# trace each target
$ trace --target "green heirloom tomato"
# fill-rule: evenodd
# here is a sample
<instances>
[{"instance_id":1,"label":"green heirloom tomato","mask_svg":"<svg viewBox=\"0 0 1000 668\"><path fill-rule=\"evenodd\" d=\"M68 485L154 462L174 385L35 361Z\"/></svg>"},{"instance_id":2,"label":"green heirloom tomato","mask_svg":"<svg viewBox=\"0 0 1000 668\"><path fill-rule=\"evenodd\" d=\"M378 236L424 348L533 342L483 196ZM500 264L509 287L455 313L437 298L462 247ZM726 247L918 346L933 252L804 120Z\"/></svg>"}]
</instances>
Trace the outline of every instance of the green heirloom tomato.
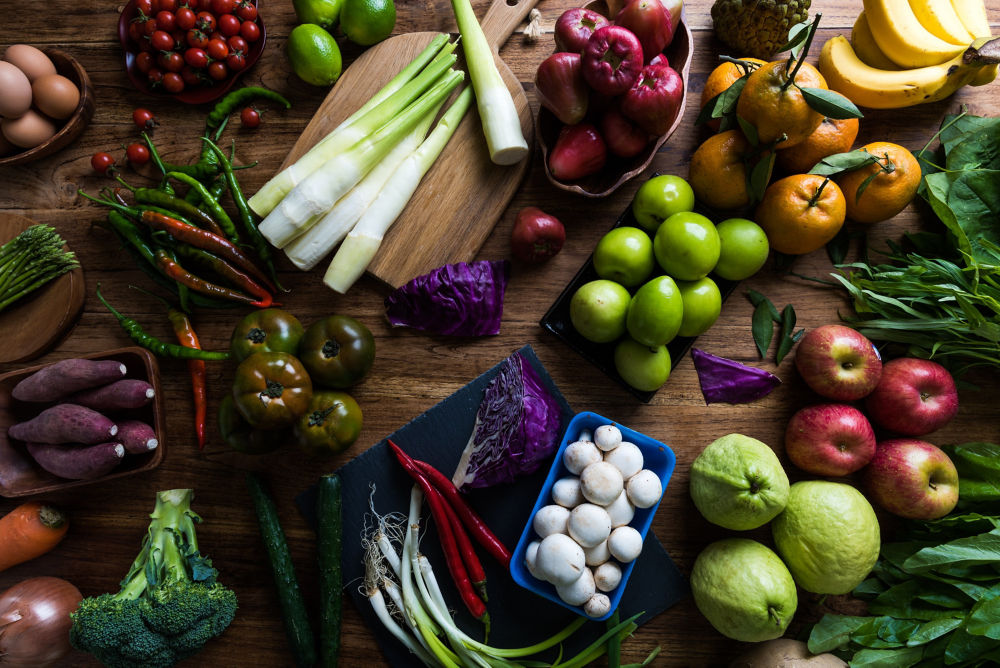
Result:
<instances>
[{"instance_id":1,"label":"green heirloom tomato","mask_svg":"<svg viewBox=\"0 0 1000 668\"><path fill-rule=\"evenodd\" d=\"M238 410L251 426L261 429L274 429L291 425L307 410L312 394L312 383L308 374L300 361L290 354L282 352L260 352L249 356L237 366L233 386L233 398Z\"/></svg>"},{"instance_id":2,"label":"green heirloom tomato","mask_svg":"<svg viewBox=\"0 0 1000 668\"><path fill-rule=\"evenodd\" d=\"M324 455L342 452L351 446L359 436L362 425L362 412L356 401L347 393L335 391L321 391L315 393L310 402L306 413L299 418L294 427L294 433L299 446L310 455Z\"/></svg>"},{"instance_id":3,"label":"green heirloom tomato","mask_svg":"<svg viewBox=\"0 0 1000 668\"><path fill-rule=\"evenodd\" d=\"M375 360L375 340L369 329L358 321L348 316L334 315L312 324L301 339L299 356L303 364L317 385L336 388L347 388L359 382L367 375Z\"/></svg>"},{"instance_id":4,"label":"green heirloom tomato","mask_svg":"<svg viewBox=\"0 0 1000 668\"><path fill-rule=\"evenodd\" d=\"M296 354L303 331L303 326L295 316L281 309L269 308L250 313L238 323L233 333L230 346L233 357L240 362L256 352L282 352Z\"/></svg>"},{"instance_id":5,"label":"green heirloom tomato","mask_svg":"<svg viewBox=\"0 0 1000 668\"><path fill-rule=\"evenodd\" d=\"M218 417L219 427L224 442L237 451L247 454L265 454L278 448L287 436L287 429L265 430L252 428L244 419L237 409L233 397L229 395L224 395L220 404Z\"/></svg>"}]
</instances>

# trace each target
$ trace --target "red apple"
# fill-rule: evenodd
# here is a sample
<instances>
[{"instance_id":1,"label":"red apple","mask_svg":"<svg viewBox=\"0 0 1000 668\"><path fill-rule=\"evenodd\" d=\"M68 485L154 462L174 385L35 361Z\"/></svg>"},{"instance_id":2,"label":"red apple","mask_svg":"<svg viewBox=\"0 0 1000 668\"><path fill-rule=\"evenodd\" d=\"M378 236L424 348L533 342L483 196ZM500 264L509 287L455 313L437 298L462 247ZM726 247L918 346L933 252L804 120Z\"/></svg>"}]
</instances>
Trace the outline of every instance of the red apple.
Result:
<instances>
[{"instance_id":1,"label":"red apple","mask_svg":"<svg viewBox=\"0 0 1000 668\"><path fill-rule=\"evenodd\" d=\"M563 123L569 125L579 123L586 116L588 105L588 88L583 78L581 68L581 57L579 53L559 52L551 55L541 63L536 71L535 84L541 105L548 109Z\"/></svg>"},{"instance_id":2,"label":"red apple","mask_svg":"<svg viewBox=\"0 0 1000 668\"><path fill-rule=\"evenodd\" d=\"M594 11L583 8L568 9L560 16L555 25L554 32L556 47L558 51L581 53L595 30L610 24L609 19Z\"/></svg>"},{"instance_id":3,"label":"red apple","mask_svg":"<svg viewBox=\"0 0 1000 668\"><path fill-rule=\"evenodd\" d=\"M785 434L785 450L792 462L802 470L819 475L836 477L848 475L864 467L874 456L876 445L876 438L870 423L861 411L847 404L820 404L805 407L793 415L787 426Z\"/></svg>"},{"instance_id":4,"label":"red apple","mask_svg":"<svg viewBox=\"0 0 1000 668\"><path fill-rule=\"evenodd\" d=\"M669 129L679 111L684 91L684 84L679 74L668 66L657 66L649 65L644 68L636 81L623 97L621 104L621 112L648 133L657 136L665 134ZM645 0L634 0L634 4Z\"/></svg>"},{"instance_id":5,"label":"red apple","mask_svg":"<svg viewBox=\"0 0 1000 668\"><path fill-rule=\"evenodd\" d=\"M878 443L874 457L864 471L864 479L869 498L886 510L904 518L927 520L939 518L949 513L956 506L959 496L959 477L955 466L947 454L933 444L918 439L892 439Z\"/></svg>"},{"instance_id":6,"label":"red apple","mask_svg":"<svg viewBox=\"0 0 1000 668\"><path fill-rule=\"evenodd\" d=\"M561 249L565 241L565 230L563 224L556 218L535 207L525 207L519 211L512 230L511 247L514 256L527 263L540 263L557 254Z\"/></svg>"},{"instance_id":7,"label":"red apple","mask_svg":"<svg viewBox=\"0 0 1000 668\"><path fill-rule=\"evenodd\" d=\"M863 398L875 389L882 373L882 363L878 351L870 340L855 330L842 325L825 325L807 332L797 345L794 361L801 376L808 386L822 396L839 401L851 401Z\"/></svg>"},{"instance_id":8,"label":"red apple","mask_svg":"<svg viewBox=\"0 0 1000 668\"><path fill-rule=\"evenodd\" d=\"M605 143L595 126L589 123L564 126L561 130L554 147L548 158L550 172L558 181L573 181L593 174L601 170L605 164L607 151Z\"/></svg>"},{"instance_id":9,"label":"red apple","mask_svg":"<svg viewBox=\"0 0 1000 668\"><path fill-rule=\"evenodd\" d=\"M640 153L650 143L650 136L644 131L628 119L620 112L612 106L603 114L600 121L600 131L606 142L609 151L618 157L629 158Z\"/></svg>"},{"instance_id":10,"label":"red apple","mask_svg":"<svg viewBox=\"0 0 1000 668\"><path fill-rule=\"evenodd\" d=\"M615 24L626 28L635 34L642 46L644 61L647 63L663 51L670 42L673 35L673 29L669 12L659 0L629 0L626 4L618 13L615 19Z\"/></svg>"},{"instance_id":11,"label":"red apple","mask_svg":"<svg viewBox=\"0 0 1000 668\"><path fill-rule=\"evenodd\" d=\"M954 381L950 373L942 365L929 360L914 358L897 358L885 364L880 381L874 390L866 399L865 405L869 415L876 424L895 432L909 436L921 436L937 430L949 422L956 415L958 408L958 397Z\"/></svg>"}]
</instances>

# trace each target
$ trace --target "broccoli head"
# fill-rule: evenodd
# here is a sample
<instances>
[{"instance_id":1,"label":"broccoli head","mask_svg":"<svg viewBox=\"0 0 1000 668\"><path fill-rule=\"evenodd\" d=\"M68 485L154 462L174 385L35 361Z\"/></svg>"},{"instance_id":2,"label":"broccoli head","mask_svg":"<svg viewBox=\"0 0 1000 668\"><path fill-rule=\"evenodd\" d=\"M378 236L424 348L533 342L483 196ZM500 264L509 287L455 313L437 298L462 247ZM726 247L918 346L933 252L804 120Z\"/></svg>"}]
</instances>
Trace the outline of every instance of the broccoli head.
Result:
<instances>
[{"instance_id":1,"label":"broccoli head","mask_svg":"<svg viewBox=\"0 0 1000 668\"><path fill-rule=\"evenodd\" d=\"M74 647L92 653L109 668L172 666L177 662L198 652L207 641L223 633L234 617L237 606L236 594L216 581L217 571L198 549L195 525L201 519L189 508L193 492L189 489L159 491L149 528L140 553L122 582L120 592L84 599L72 616L70 639Z\"/></svg>"}]
</instances>

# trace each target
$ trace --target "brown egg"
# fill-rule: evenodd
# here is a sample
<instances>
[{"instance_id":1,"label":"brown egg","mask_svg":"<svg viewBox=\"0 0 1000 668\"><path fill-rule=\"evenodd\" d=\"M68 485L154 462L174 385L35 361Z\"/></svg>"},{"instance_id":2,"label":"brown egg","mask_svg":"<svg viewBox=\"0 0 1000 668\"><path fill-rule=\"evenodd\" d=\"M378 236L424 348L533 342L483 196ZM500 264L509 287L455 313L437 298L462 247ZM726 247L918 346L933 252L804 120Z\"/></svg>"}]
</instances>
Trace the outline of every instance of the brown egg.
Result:
<instances>
[{"instance_id":1,"label":"brown egg","mask_svg":"<svg viewBox=\"0 0 1000 668\"><path fill-rule=\"evenodd\" d=\"M18 68L12 64L4 61L0 61L0 116L7 118L17 118L23 115L30 109L32 96L31 85L25 74Z\"/></svg>"},{"instance_id":2,"label":"brown egg","mask_svg":"<svg viewBox=\"0 0 1000 668\"><path fill-rule=\"evenodd\" d=\"M24 44L17 44L7 47L3 59L21 69L31 82L44 75L56 73L56 68L50 59L40 50L32 46Z\"/></svg>"},{"instance_id":3,"label":"brown egg","mask_svg":"<svg viewBox=\"0 0 1000 668\"><path fill-rule=\"evenodd\" d=\"M72 115L79 102L80 92L76 85L69 79L59 74L49 74L37 78L32 84L32 89L34 104L42 112L51 118L60 119L65 119Z\"/></svg>"},{"instance_id":4,"label":"brown egg","mask_svg":"<svg viewBox=\"0 0 1000 668\"><path fill-rule=\"evenodd\" d=\"M0 123L0 132L12 143L23 148L32 148L41 144L53 136L56 131L56 127L51 120L33 110L30 110L16 119L3 119Z\"/></svg>"}]
</instances>

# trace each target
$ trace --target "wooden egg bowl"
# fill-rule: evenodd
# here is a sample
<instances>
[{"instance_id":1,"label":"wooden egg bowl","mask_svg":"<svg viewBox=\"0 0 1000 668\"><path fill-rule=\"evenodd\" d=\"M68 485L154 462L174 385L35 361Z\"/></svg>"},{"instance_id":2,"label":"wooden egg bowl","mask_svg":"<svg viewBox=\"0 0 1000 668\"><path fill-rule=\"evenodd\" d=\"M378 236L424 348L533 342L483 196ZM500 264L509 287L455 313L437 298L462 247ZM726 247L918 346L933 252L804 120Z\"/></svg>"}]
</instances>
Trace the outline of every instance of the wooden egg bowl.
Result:
<instances>
[{"instance_id":1,"label":"wooden egg bowl","mask_svg":"<svg viewBox=\"0 0 1000 668\"><path fill-rule=\"evenodd\" d=\"M86 71L78 61L62 50L51 48L43 50L53 63L57 72L71 80L80 90L80 100L74 112L51 138L39 145L8 156L0 157L0 166L25 164L51 155L59 151L71 143L82 133L89 123L95 109L94 91Z\"/></svg>"}]
</instances>

